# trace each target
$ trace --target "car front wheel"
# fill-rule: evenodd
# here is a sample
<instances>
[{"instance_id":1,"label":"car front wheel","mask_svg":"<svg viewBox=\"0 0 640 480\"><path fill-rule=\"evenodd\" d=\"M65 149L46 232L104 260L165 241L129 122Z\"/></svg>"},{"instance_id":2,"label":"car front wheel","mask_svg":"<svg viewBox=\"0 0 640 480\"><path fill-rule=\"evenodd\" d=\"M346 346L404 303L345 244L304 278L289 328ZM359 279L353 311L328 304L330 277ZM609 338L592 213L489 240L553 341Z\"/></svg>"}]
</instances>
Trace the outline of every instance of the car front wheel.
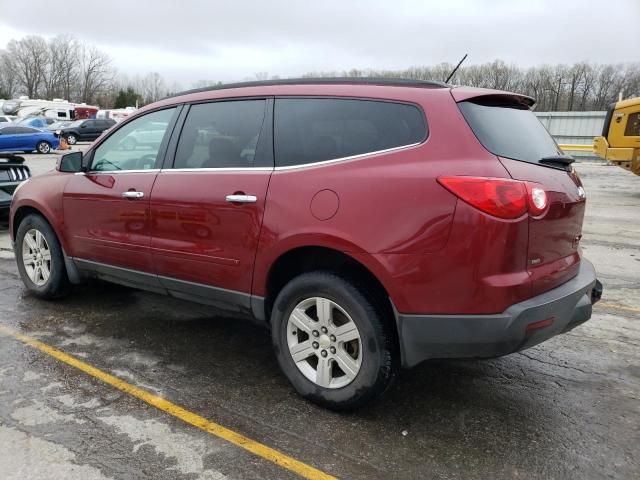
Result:
<instances>
[{"instance_id":1,"label":"car front wheel","mask_svg":"<svg viewBox=\"0 0 640 480\"><path fill-rule=\"evenodd\" d=\"M77 142L77 137L73 134L67 134L65 138L66 138L67 143L70 145L75 145Z\"/></svg>"},{"instance_id":2,"label":"car front wheel","mask_svg":"<svg viewBox=\"0 0 640 480\"><path fill-rule=\"evenodd\" d=\"M37 152L43 154L47 154L51 152L51 146L48 142L44 141L39 141L36 147Z\"/></svg>"},{"instance_id":3,"label":"car front wheel","mask_svg":"<svg viewBox=\"0 0 640 480\"><path fill-rule=\"evenodd\" d=\"M45 219L39 215L30 214L21 221L16 233L15 252L19 272L23 282L29 291L40 298L49 299L60 297L67 292L69 285L62 249L54 231Z\"/></svg>"},{"instance_id":4,"label":"car front wheel","mask_svg":"<svg viewBox=\"0 0 640 480\"><path fill-rule=\"evenodd\" d=\"M272 313L272 339L279 363L283 371L297 392L304 397L325 407L337 410L357 408L384 392L396 376L398 359L395 352L393 332L385 321L382 310L367 293L367 289L329 272L310 272L295 278L286 285L276 299Z\"/></svg>"}]
</instances>

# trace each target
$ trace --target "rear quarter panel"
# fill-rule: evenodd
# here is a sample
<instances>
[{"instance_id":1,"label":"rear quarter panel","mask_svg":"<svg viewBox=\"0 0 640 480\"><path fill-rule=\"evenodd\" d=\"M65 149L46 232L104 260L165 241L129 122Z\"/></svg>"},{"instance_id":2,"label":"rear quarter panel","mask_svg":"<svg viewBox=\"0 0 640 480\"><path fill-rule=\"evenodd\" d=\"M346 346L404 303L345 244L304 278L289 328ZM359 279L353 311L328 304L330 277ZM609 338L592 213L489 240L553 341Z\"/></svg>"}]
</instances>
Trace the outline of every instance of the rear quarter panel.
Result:
<instances>
[{"instance_id":1,"label":"rear quarter panel","mask_svg":"<svg viewBox=\"0 0 640 480\"><path fill-rule=\"evenodd\" d=\"M306 246L320 246L340 250L356 258L378 277L394 300L404 307L408 304L402 300L405 279L416 282L416 276L407 276L408 271L416 272L425 255L437 257L447 244L456 207L457 199L437 183L437 176L462 174L507 177L507 172L497 159L480 146L462 117L448 89L405 88L392 90L384 99L415 103L425 112L430 134L423 144L394 151L336 163L287 169L276 169L271 178L261 238L256 259L253 293L264 296L269 269L279 256L294 248ZM336 214L327 220L318 220L311 212L312 198L322 190L332 190L340 200ZM418 272L423 297L426 286L425 277Z\"/></svg>"}]
</instances>

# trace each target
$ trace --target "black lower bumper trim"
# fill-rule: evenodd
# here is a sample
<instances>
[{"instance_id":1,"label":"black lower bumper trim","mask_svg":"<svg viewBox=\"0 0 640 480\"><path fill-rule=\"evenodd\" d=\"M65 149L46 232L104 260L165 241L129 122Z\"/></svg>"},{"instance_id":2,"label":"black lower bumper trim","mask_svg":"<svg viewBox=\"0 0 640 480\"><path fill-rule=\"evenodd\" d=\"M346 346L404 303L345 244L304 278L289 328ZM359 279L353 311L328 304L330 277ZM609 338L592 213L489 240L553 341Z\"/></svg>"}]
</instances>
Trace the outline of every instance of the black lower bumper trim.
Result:
<instances>
[{"instance_id":1,"label":"black lower bumper trim","mask_svg":"<svg viewBox=\"0 0 640 480\"><path fill-rule=\"evenodd\" d=\"M542 294L510 307L502 313L491 315L408 315L395 312L402 353L402 362L404 367L411 367L427 359L440 358L487 358L505 355L540 343L556 335L572 329L588 320L591 316L593 303L599 300L602 294L602 285L596 278L595 270L592 264L583 258L578 274L572 279L562 285ZM541 328L527 329L528 325L553 318L552 323Z\"/></svg>"}]
</instances>

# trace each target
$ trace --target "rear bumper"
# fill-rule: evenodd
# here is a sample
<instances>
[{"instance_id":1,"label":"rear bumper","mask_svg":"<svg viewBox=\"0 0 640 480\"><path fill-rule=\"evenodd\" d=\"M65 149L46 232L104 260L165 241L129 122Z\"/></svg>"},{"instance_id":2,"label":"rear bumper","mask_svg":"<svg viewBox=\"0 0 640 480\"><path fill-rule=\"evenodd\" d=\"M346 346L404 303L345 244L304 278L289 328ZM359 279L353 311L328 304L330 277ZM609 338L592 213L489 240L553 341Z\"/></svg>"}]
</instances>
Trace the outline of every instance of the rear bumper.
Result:
<instances>
[{"instance_id":1,"label":"rear bumper","mask_svg":"<svg viewBox=\"0 0 640 480\"><path fill-rule=\"evenodd\" d=\"M602 292L602 284L597 280L594 266L583 257L578 275L560 286L523 302L513 305L502 313L490 315L406 315L395 312L402 352L403 367L412 367L425 360L435 358L484 358L501 356L533 346L561 333L566 332L591 318L592 305L599 300Z\"/></svg>"}]
</instances>

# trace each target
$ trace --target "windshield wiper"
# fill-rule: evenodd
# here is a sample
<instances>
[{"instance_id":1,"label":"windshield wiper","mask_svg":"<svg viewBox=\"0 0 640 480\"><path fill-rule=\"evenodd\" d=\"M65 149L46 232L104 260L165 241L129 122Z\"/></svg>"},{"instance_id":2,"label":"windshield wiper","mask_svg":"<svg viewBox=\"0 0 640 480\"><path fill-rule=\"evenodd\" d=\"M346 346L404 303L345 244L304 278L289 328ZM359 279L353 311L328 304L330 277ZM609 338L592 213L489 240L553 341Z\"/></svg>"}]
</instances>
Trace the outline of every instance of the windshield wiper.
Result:
<instances>
[{"instance_id":1,"label":"windshield wiper","mask_svg":"<svg viewBox=\"0 0 640 480\"><path fill-rule=\"evenodd\" d=\"M540 159L538 163L559 167L565 169L569 169L570 165L575 162L575 158L569 155L550 155L552 156L547 156Z\"/></svg>"}]
</instances>

